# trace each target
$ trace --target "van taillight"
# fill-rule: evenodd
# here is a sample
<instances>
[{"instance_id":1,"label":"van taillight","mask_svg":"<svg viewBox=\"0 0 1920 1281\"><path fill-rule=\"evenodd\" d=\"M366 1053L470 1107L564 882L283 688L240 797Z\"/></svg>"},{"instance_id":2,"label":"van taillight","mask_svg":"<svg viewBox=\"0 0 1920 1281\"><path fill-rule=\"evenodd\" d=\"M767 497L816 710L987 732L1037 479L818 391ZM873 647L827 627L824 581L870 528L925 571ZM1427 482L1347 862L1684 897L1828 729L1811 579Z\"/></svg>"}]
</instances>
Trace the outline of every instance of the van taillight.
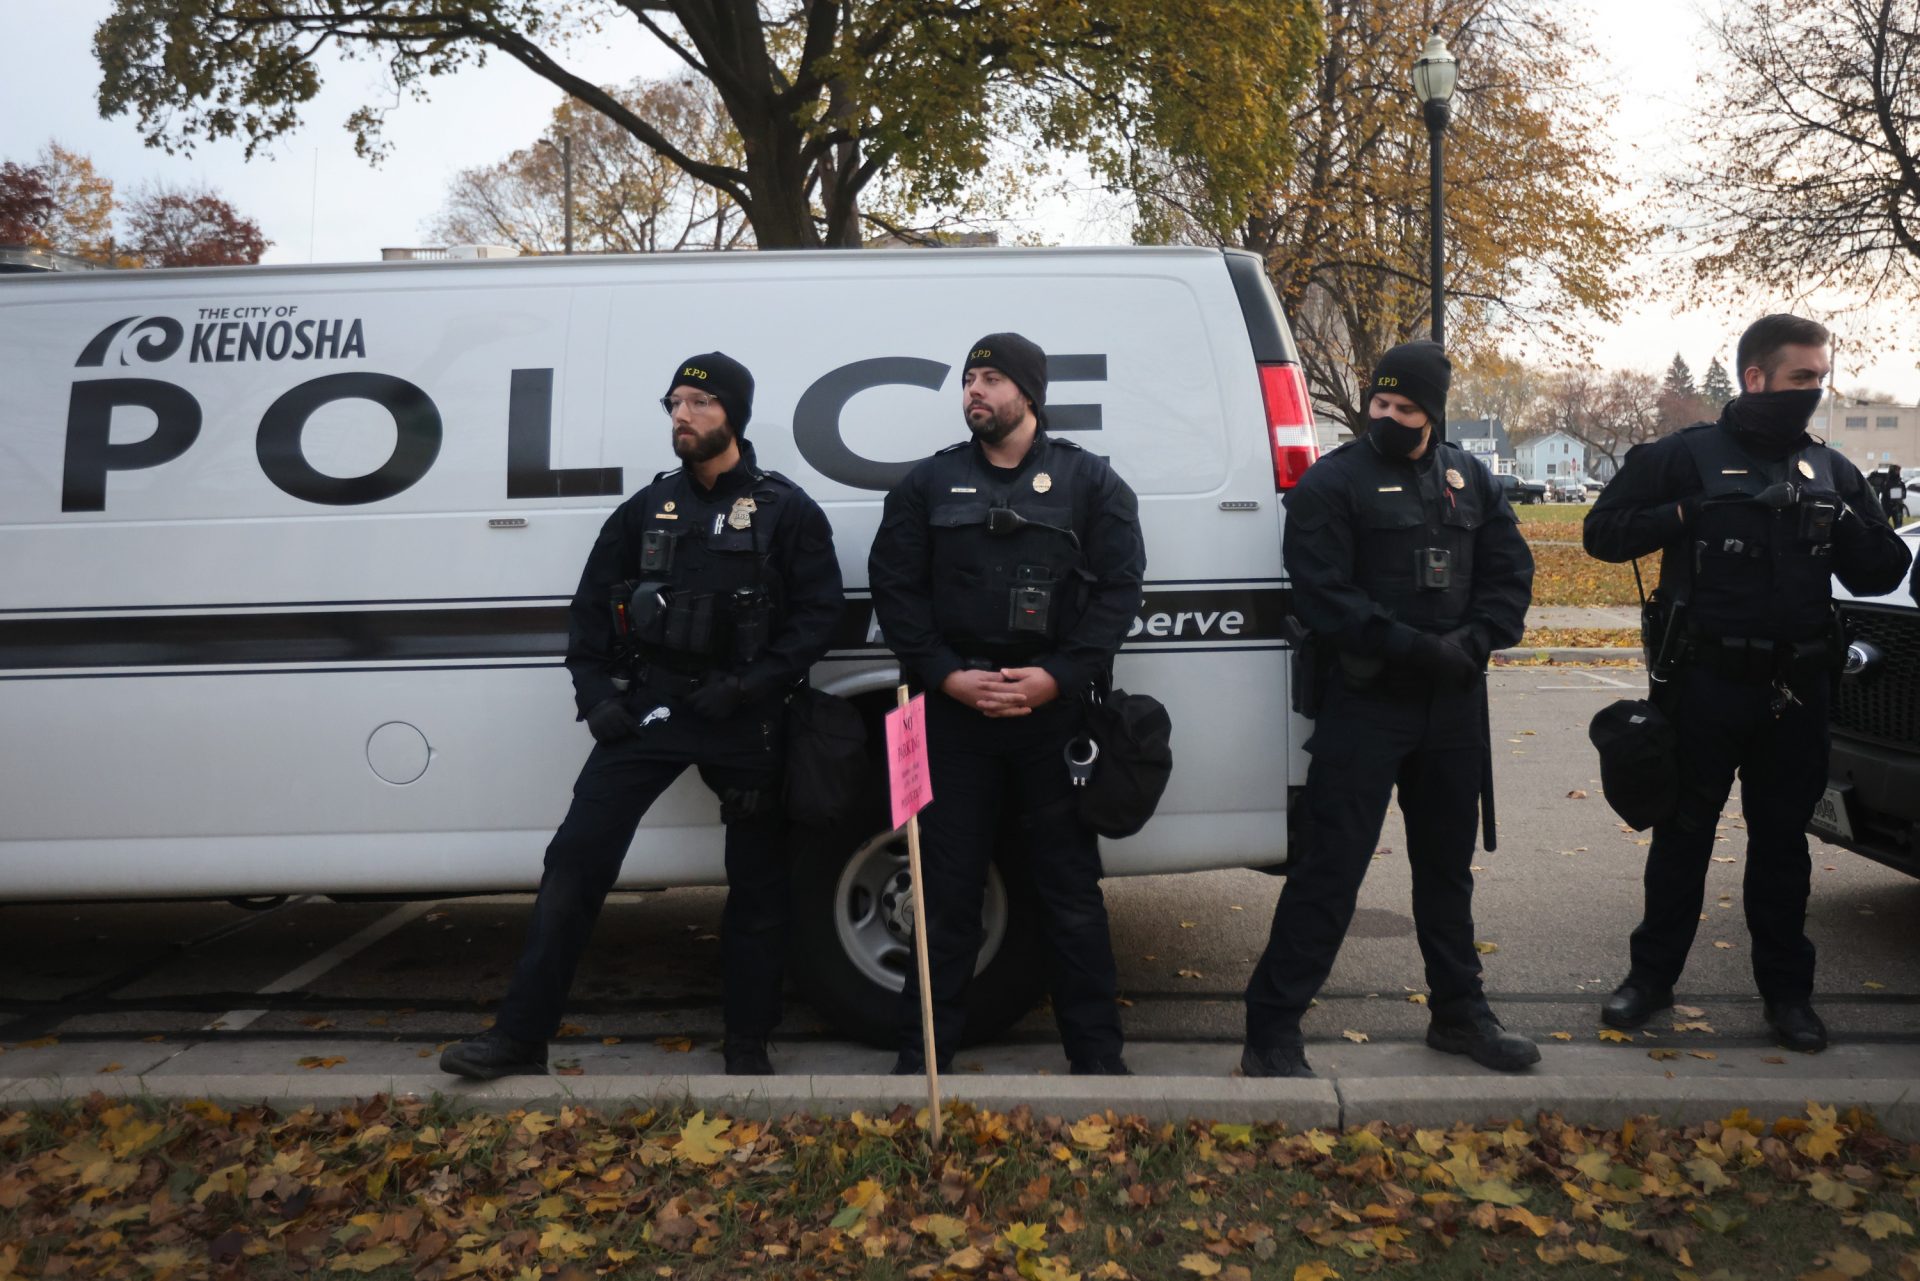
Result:
<instances>
[{"instance_id":1,"label":"van taillight","mask_svg":"<svg viewBox=\"0 0 1920 1281\"><path fill-rule=\"evenodd\" d=\"M1318 452L1309 392L1302 368L1293 363L1273 363L1259 365L1259 376L1270 438L1277 491L1286 491L1295 486L1306 469L1317 460Z\"/></svg>"}]
</instances>

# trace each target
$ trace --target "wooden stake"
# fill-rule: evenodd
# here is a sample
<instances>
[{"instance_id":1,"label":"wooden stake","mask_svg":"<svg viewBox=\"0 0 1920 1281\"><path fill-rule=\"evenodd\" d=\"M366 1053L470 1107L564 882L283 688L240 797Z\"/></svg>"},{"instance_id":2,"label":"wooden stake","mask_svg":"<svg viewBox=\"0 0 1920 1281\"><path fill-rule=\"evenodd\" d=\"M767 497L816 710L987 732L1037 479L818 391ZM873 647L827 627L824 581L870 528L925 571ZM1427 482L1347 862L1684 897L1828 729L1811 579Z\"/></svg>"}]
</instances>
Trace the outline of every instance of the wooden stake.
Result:
<instances>
[{"instance_id":1,"label":"wooden stake","mask_svg":"<svg viewBox=\"0 0 1920 1281\"><path fill-rule=\"evenodd\" d=\"M909 818L907 826L914 921L915 949L922 1027L923 1052L928 1088L928 1105L933 1149L938 1150L943 1144L943 1122L940 1102L935 1033L931 998L927 934L918 817L917 812ZM908 687L903 683L897 689L897 706L904 709L909 701Z\"/></svg>"}]
</instances>

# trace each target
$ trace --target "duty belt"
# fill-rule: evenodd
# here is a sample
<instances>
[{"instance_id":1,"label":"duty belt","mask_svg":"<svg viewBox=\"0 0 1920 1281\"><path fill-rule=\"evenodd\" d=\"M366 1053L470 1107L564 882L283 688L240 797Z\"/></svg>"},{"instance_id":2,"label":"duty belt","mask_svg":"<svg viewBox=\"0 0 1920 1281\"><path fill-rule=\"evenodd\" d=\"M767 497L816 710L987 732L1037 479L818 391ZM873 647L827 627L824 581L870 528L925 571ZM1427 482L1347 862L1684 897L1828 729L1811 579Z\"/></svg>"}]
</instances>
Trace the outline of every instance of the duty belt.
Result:
<instances>
[{"instance_id":1,"label":"duty belt","mask_svg":"<svg viewBox=\"0 0 1920 1281\"><path fill-rule=\"evenodd\" d=\"M1836 664L1838 655L1832 640L1824 636L1797 641L1734 637L1716 637L1696 633L1687 638L1684 663L1705 667L1727 679L1758 684L1766 684L1779 680L1792 681L1828 673Z\"/></svg>"}]
</instances>

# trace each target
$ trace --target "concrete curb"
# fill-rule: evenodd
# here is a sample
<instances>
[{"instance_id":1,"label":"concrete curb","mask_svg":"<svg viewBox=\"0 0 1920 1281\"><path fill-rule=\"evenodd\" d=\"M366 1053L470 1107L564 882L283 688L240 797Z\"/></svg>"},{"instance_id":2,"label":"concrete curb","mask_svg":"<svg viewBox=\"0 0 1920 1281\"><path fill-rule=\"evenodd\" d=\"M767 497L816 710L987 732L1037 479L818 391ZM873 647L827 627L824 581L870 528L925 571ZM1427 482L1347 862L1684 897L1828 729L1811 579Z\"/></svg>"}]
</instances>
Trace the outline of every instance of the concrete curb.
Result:
<instances>
[{"instance_id":1,"label":"concrete curb","mask_svg":"<svg viewBox=\"0 0 1920 1281\"><path fill-rule=\"evenodd\" d=\"M882 1114L903 1103L925 1105L925 1080L881 1075L829 1075L747 1078L720 1075L517 1077L473 1084L436 1073L412 1075L269 1076L241 1075L26 1078L0 1084L0 1106L43 1105L99 1092L115 1097L144 1097L160 1100L208 1099L233 1103L267 1102L279 1107L338 1106L378 1094L440 1098L450 1103L494 1112L543 1105L574 1104L605 1108L652 1104L697 1106L738 1116L775 1117L798 1112L844 1116L856 1110ZM1109 1109L1173 1122L1195 1116L1235 1122L1274 1121L1296 1130L1339 1128L1340 1107L1334 1082L1322 1080L1252 1080L1224 1077L1046 1077L965 1075L941 1080L943 1097L1002 1112L1024 1105L1044 1114L1079 1117Z\"/></svg>"},{"instance_id":2,"label":"concrete curb","mask_svg":"<svg viewBox=\"0 0 1920 1281\"><path fill-rule=\"evenodd\" d=\"M1637 663L1641 661L1643 651L1637 646L1627 647L1576 647L1536 648L1518 647L1495 651L1492 657L1496 663L1503 660L1510 664L1524 664L1543 658L1551 662L1590 662L1606 660L1627 660Z\"/></svg>"},{"instance_id":3,"label":"concrete curb","mask_svg":"<svg viewBox=\"0 0 1920 1281\"><path fill-rule=\"evenodd\" d=\"M1027 1105L1037 1113L1075 1118L1110 1109L1170 1122L1200 1117L1211 1121L1279 1123L1293 1130L1349 1128L1375 1121L1432 1126L1531 1119L1548 1111L1577 1124L1616 1127L1629 1117L1653 1114L1669 1125L1701 1122L1743 1107L1762 1120L1803 1115L1809 1101L1844 1110L1857 1107L1874 1114L1883 1130L1898 1138L1920 1138L1920 1089L1912 1081L1887 1079L1783 1080L1650 1079L1643 1076L1490 1076L1480 1077L1354 1077L1295 1081L1179 1076L1111 1078L965 1076L943 1081L943 1096L1000 1112ZM0 1106L46 1105L99 1092L115 1097L273 1104L282 1108L339 1106L378 1094L424 1097L488 1111L571 1104L607 1109L649 1104L698 1106L739 1116L776 1117L798 1112L843 1116L856 1110L882 1114L901 1104L924 1104L924 1083L917 1078L857 1075L744 1078L704 1075L650 1076L517 1077L470 1085L435 1073L400 1075L190 1075L141 1077L41 1077L0 1083Z\"/></svg>"},{"instance_id":4,"label":"concrete curb","mask_svg":"<svg viewBox=\"0 0 1920 1281\"><path fill-rule=\"evenodd\" d=\"M1562 1076L1520 1077L1345 1078L1338 1082L1344 1126L1357 1126L1373 1120L1427 1126L1514 1119L1530 1122L1538 1112L1552 1112L1575 1124L1616 1128L1631 1116L1652 1115L1673 1126L1720 1118L1741 1106L1761 1120L1804 1115L1809 1101L1844 1111L1856 1107L1874 1114L1883 1131L1900 1138L1920 1138L1920 1092L1912 1081L1884 1079L1782 1080L1687 1078L1663 1079L1640 1076Z\"/></svg>"}]
</instances>

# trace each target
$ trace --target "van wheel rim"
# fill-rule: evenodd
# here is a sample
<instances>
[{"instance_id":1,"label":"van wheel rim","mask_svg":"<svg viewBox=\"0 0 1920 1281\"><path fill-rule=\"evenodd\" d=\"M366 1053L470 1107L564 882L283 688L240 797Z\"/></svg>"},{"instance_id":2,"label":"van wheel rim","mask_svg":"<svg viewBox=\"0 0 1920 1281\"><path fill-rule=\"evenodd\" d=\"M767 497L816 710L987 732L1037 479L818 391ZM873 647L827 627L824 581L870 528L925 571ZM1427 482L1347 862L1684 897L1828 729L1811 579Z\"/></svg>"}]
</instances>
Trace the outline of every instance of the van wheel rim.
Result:
<instances>
[{"instance_id":1,"label":"van wheel rim","mask_svg":"<svg viewBox=\"0 0 1920 1281\"><path fill-rule=\"evenodd\" d=\"M894 993L903 989L908 971L913 965L913 919L907 838L902 830L877 834L858 848L840 872L834 897L834 923L840 947L859 972L871 982ZM984 937L974 974L982 972L997 954L1005 938L1008 912L1005 885L997 868L990 863L982 906Z\"/></svg>"}]
</instances>

